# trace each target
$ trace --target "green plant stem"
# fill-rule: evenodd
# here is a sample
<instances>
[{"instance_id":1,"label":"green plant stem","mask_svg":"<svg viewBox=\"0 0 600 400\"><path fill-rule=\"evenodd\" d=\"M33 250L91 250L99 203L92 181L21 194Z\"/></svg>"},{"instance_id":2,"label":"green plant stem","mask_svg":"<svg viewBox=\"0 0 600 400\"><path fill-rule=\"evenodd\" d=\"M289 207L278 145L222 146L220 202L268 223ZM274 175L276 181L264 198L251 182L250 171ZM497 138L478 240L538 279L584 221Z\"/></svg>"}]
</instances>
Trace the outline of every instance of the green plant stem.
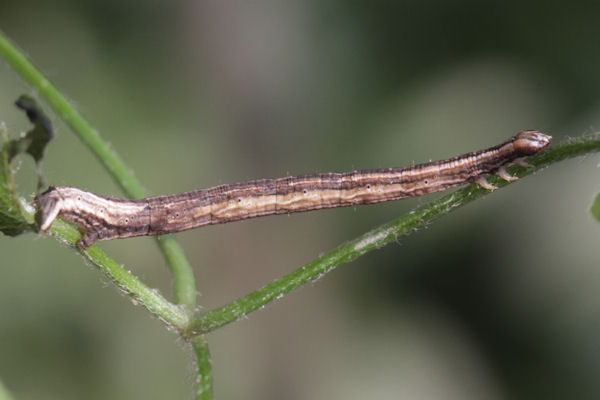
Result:
<instances>
[{"instance_id":1,"label":"green plant stem","mask_svg":"<svg viewBox=\"0 0 600 400\"><path fill-rule=\"evenodd\" d=\"M197 361L196 393L196 400L208 400L212 399L212 369L210 355L208 345L203 335L199 335L194 337L191 341Z\"/></svg>"},{"instance_id":2,"label":"green plant stem","mask_svg":"<svg viewBox=\"0 0 600 400\"><path fill-rule=\"evenodd\" d=\"M61 118L89 148L96 156L123 190L128 197L145 197L146 194L142 186L115 151L110 147L72 105L61 94L6 36L0 30L0 53L21 77L31 84ZM187 260L181 247L172 237L167 236L160 239L158 243L172 272L174 283L174 291L177 302L186 306L188 312L192 313L196 306L197 295L195 280L191 266Z\"/></svg>"},{"instance_id":3,"label":"green plant stem","mask_svg":"<svg viewBox=\"0 0 600 400\"><path fill-rule=\"evenodd\" d=\"M107 255L100 247L93 245L87 251L79 250L83 256L104 273L122 290L128 294L136 303L143 306L170 326L180 332L184 331L189 323L189 314L184 310L182 306L175 305L167 300L155 290L147 286L125 268ZM81 233L73 226L59 219L57 219L50 228L50 233L72 246L76 248L75 244L81 237Z\"/></svg>"},{"instance_id":4,"label":"green plant stem","mask_svg":"<svg viewBox=\"0 0 600 400\"><path fill-rule=\"evenodd\" d=\"M317 279L340 265L354 260L364 254L393 242L400 236L408 234L430 223L434 220L458 208L490 193L477 185L472 184L467 186L421 206L412 211L349 242L261 288L222 307L196 317L192 323L191 330L196 334L209 332L243 317L304 284ZM551 164L565 159L600 150L600 134L596 133L565 141L548 149L542 153L527 160L534 167L530 168L516 166L510 167L509 172L518 177L523 177ZM496 176L492 176L489 181L500 188L510 184Z\"/></svg>"},{"instance_id":5,"label":"green plant stem","mask_svg":"<svg viewBox=\"0 0 600 400\"><path fill-rule=\"evenodd\" d=\"M185 306L187 311L190 316L194 313L196 307L197 293L195 278L192 267L186 257L183 250L178 242L169 234L164 236L157 236L155 239L165 258L170 268L173 279L175 303Z\"/></svg>"}]
</instances>

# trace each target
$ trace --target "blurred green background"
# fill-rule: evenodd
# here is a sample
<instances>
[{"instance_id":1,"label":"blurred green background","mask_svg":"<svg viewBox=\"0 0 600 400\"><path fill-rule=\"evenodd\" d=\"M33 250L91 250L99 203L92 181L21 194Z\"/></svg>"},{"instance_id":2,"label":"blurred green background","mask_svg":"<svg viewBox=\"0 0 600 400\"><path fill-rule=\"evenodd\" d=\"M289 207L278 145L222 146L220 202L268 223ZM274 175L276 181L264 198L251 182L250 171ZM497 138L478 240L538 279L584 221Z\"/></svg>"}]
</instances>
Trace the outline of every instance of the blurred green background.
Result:
<instances>
[{"instance_id":1,"label":"blurred green background","mask_svg":"<svg viewBox=\"0 0 600 400\"><path fill-rule=\"evenodd\" d=\"M600 2L361 1L172 1L58 0L46 2L1 0L0 28L17 43L125 159L151 194L165 194L245 180L307 173L396 166L444 158L493 145L524 129L539 129L559 140L595 130L600 119ZM598 189L597 155L558 164L447 216L422 231L337 270L245 319L209 335L218 399L465 399L598 398L600 394L600 309L599 228L587 211ZM0 378L17 399L73 399L192 398L193 374L191 351L142 308L133 306L103 276L58 242L30 234L18 238L0 237ZM337 245L438 196L377 205L258 219L177 234L195 269L203 309L220 306L296 268ZM103 169L56 116L51 115L60 135L49 146L44 164L49 183L74 186L109 195L122 194ZM166 296L171 296L171 280L151 238L139 238L101 243L112 256ZM1 60L0 65L0 119L15 136L30 126L12 104L20 94L34 92ZM24 196L34 192L33 163L25 158L19 161L19 187Z\"/></svg>"}]
</instances>

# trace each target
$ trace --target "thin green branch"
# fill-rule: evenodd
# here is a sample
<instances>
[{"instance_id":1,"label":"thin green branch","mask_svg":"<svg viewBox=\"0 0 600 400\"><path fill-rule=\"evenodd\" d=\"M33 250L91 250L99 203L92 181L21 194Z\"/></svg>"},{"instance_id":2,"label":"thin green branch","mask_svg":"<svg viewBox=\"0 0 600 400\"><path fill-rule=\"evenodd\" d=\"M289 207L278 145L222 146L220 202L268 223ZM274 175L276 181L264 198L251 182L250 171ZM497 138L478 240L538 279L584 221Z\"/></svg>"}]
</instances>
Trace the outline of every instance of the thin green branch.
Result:
<instances>
[{"instance_id":1,"label":"thin green branch","mask_svg":"<svg viewBox=\"0 0 600 400\"><path fill-rule=\"evenodd\" d=\"M61 118L68 125L96 156L123 190L130 197L145 197L146 194L142 186L115 151L104 141L96 131L37 68L33 65L15 45L0 31L0 53L21 77L31 84ZM197 296L196 286L193 271L180 246L171 236L165 236L158 241L159 246L164 255L173 275L175 296L178 303L185 305L190 313L195 309Z\"/></svg>"},{"instance_id":2,"label":"thin green branch","mask_svg":"<svg viewBox=\"0 0 600 400\"><path fill-rule=\"evenodd\" d=\"M424 205L339 247L294 271L253 292L222 307L200 315L191 324L191 334L207 333L243 317L304 284L315 280L342 264L347 263L369 252L395 241L399 236L406 235L421 228L436 219L458 208L490 193L477 185L471 184ZM523 177L551 164L565 159L600 150L600 134L596 133L565 141L527 160L533 167L528 169L517 166L510 167L509 172L518 177ZM499 188L510 184L494 176L488 180Z\"/></svg>"},{"instance_id":3,"label":"thin green branch","mask_svg":"<svg viewBox=\"0 0 600 400\"><path fill-rule=\"evenodd\" d=\"M107 255L100 247L93 245L86 251L79 249L80 253L95 266L108 276L118 287L129 295L133 299L134 303L140 304L167 324L175 329L179 331L184 331L189 322L189 315L182 306L176 305L168 301L154 289L147 286L135 276L122 266ZM81 233L73 226L59 219L57 219L50 228L50 233L75 248L78 248L75 244L81 237Z\"/></svg>"},{"instance_id":4,"label":"thin green branch","mask_svg":"<svg viewBox=\"0 0 600 400\"><path fill-rule=\"evenodd\" d=\"M163 236L157 236L155 239L165 258L170 268L173 279L175 303L185 306L190 317L195 310L197 298L197 292L194 273L192 267L187 259L181 246L170 234Z\"/></svg>"},{"instance_id":5,"label":"thin green branch","mask_svg":"<svg viewBox=\"0 0 600 400\"><path fill-rule=\"evenodd\" d=\"M210 355L208 345L203 335L199 335L194 337L191 341L197 361L196 394L196 400L208 400L212 399L212 369Z\"/></svg>"}]
</instances>

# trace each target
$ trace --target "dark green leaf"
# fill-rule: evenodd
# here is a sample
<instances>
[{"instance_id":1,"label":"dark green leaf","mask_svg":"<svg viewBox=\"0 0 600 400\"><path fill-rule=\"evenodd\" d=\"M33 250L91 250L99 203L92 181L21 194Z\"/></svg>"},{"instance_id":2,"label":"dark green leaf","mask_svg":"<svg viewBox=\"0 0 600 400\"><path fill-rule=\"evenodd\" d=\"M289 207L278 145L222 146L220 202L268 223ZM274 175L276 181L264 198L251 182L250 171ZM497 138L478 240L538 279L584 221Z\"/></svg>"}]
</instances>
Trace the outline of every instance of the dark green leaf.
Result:
<instances>
[{"instance_id":1,"label":"dark green leaf","mask_svg":"<svg viewBox=\"0 0 600 400\"><path fill-rule=\"evenodd\" d=\"M29 153L38 165L38 174L40 174L39 163L43 157L45 147L55 134L50 121L33 98L23 95L15 103L18 107L26 112L27 116L34 126L29 132L19 139L9 140L5 131L2 131L0 155L0 231L10 236L16 236L27 230L34 230L34 225L27 218L28 214L23 211L10 164L15 157L22 153ZM40 175L40 182L43 180Z\"/></svg>"},{"instance_id":2,"label":"dark green leaf","mask_svg":"<svg viewBox=\"0 0 600 400\"><path fill-rule=\"evenodd\" d=\"M33 129L28 132L24 137L8 142L7 147L9 162L17 155L24 152L29 153L37 164L42 159L45 148L48 143L54 136L54 130L49 118L43 112L35 100L29 96L23 95L15 102L16 106L25 111L28 118L34 125Z\"/></svg>"},{"instance_id":3,"label":"dark green leaf","mask_svg":"<svg viewBox=\"0 0 600 400\"><path fill-rule=\"evenodd\" d=\"M29 224L22 214L15 185L13 178L13 173L10 167L9 157L6 144L11 143L6 139L6 134L3 130L2 135L2 142L3 146L0 150L0 231L9 236L15 236L26 230L31 229Z\"/></svg>"}]
</instances>

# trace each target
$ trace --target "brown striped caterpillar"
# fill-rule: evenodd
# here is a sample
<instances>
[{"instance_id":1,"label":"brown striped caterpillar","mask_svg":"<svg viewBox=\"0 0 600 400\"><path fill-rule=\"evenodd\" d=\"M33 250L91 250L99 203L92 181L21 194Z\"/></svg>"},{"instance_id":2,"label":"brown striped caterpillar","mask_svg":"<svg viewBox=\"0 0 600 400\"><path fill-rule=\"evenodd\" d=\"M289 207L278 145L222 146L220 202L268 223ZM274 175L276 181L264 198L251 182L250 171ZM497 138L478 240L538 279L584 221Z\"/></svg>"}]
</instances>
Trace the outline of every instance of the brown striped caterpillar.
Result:
<instances>
[{"instance_id":1,"label":"brown striped caterpillar","mask_svg":"<svg viewBox=\"0 0 600 400\"><path fill-rule=\"evenodd\" d=\"M549 145L552 137L536 131L524 131L498 145L445 160L426 163L407 167L295 176L276 179L265 179L225 185L178 194L138 199L121 199L101 196L73 187L51 187L36 198L41 230L47 231L57 216L74 223L83 231L83 237L77 244L85 250L96 241L147 235L158 235L177 232L211 224L224 223L261 216L376 203L423 195L474 182L489 190L496 189L485 180L486 175L496 173L505 180L510 181L517 179L506 172L505 167L523 157L533 155Z\"/></svg>"}]
</instances>

